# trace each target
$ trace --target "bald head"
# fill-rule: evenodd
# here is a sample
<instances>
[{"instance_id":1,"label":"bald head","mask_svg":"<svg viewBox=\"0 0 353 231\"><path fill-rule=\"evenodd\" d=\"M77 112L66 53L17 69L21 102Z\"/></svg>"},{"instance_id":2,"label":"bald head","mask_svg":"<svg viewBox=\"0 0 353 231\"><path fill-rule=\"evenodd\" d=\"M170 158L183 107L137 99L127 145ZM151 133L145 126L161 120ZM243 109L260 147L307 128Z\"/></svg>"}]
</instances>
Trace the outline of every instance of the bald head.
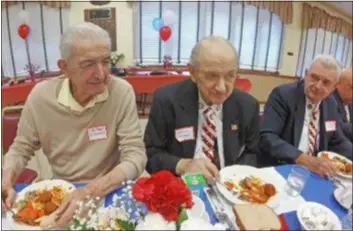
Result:
<instances>
[{"instance_id":1,"label":"bald head","mask_svg":"<svg viewBox=\"0 0 353 231\"><path fill-rule=\"evenodd\" d=\"M206 37L198 42L194 47L191 54L190 61L190 65L197 68L201 64L207 64L220 66L225 61L231 61L231 60L235 62L236 66L238 66L238 60L237 51L229 41L220 36L211 35Z\"/></svg>"},{"instance_id":2,"label":"bald head","mask_svg":"<svg viewBox=\"0 0 353 231\"><path fill-rule=\"evenodd\" d=\"M341 73L339 81L341 82L342 81L346 83L348 83L352 84L352 69L350 68L344 68Z\"/></svg>"},{"instance_id":3,"label":"bald head","mask_svg":"<svg viewBox=\"0 0 353 231\"><path fill-rule=\"evenodd\" d=\"M340 76L339 81L337 85L337 90L344 104L351 104L352 102L352 69L350 68L346 68L344 69L343 69Z\"/></svg>"}]
</instances>

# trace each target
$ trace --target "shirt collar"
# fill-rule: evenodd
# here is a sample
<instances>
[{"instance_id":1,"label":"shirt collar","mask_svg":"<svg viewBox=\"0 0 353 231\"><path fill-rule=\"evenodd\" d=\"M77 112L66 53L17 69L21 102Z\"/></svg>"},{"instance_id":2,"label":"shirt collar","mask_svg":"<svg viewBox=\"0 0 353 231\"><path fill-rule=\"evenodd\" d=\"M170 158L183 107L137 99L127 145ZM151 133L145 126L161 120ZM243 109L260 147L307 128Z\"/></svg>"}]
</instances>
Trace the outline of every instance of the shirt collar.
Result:
<instances>
[{"instance_id":1,"label":"shirt collar","mask_svg":"<svg viewBox=\"0 0 353 231\"><path fill-rule=\"evenodd\" d=\"M65 78L63 82L59 93L57 99L58 102L63 105L70 108L71 109L78 112L82 112L87 109L92 107L97 103L107 100L109 93L107 86L105 86L104 92L96 96L90 101L89 101L87 105L83 107L75 100L71 92L70 88L69 79Z\"/></svg>"},{"instance_id":2,"label":"shirt collar","mask_svg":"<svg viewBox=\"0 0 353 231\"><path fill-rule=\"evenodd\" d=\"M306 108L310 110L312 110L314 105L316 104L312 103L312 102L307 96L306 98ZM319 109L321 102L320 100L316 105L317 105L318 109ZM312 105L312 107L309 107L309 105Z\"/></svg>"},{"instance_id":3,"label":"shirt collar","mask_svg":"<svg viewBox=\"0 0 353 231\"><path fill-rule=\"evenodd\" d=\"M211 106L212 110L216 113L219 113L222 109L222 104L219 105L215 104L211 105L207 105L207 104L202 97L200 93L200 92L198 93L199 97L199 110L204 111L207 107Z\"/></svg>"}]
</instances>

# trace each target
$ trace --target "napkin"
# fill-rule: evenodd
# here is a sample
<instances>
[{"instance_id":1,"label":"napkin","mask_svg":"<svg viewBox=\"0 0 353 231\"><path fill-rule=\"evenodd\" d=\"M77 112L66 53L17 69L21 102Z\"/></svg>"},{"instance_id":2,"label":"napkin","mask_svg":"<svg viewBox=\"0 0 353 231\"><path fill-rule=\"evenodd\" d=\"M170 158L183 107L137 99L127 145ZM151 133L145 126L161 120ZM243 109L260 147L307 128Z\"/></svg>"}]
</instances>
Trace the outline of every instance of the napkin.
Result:
<instances>
[{"instance_id":1,"label":"napkin","mask_svg":"<svg viewBox=\"0 0 353 231\"><path fill-rule=\"evenodd\" d=\"M281 230L289 230L289 227L285 220L284 215L285 214L281 214L280 216L279 214L279 218L281 223Z\"/></svg>"}]
</instances>

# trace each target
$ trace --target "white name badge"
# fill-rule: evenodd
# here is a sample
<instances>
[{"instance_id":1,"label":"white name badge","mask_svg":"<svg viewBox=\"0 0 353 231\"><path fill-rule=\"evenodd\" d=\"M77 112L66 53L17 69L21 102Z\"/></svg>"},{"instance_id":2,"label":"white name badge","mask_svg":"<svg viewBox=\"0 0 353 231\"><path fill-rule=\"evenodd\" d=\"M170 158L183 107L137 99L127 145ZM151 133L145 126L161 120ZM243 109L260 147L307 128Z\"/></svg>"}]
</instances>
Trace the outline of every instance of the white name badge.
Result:
<instances>
[{"instance_id":1,"label":"white name badge","mask_svg":"<svg viewBox=\"0 0 353 231\"><path fill-rule=\"evenodd\" d=\"M191 140L195 140L194 127L192 126L188 127L186 127L175 129L175 138L180 142Z\"/></svg>"},{"instance_id":2,"label":"white name badge","mask_svg":"<svg viewBox=\"0 0 353 231\"><path fill-rule=\"evenodd\" d=\"M91 141L95 140L106 139L107 137L107 133L106 126L98 126L96 127L88 128L88 132L89 140Z\"/></svg>"},{"instance_id":3,"label":"white name badge","mask_svg":"<svg viewBox=\"0 0 353 231\"><path fill-rule=\"evenodd\" d=\"M325 128L326 132L336 131L336 121L326 121L325 124Z\"/></svg>"}]
</instances>

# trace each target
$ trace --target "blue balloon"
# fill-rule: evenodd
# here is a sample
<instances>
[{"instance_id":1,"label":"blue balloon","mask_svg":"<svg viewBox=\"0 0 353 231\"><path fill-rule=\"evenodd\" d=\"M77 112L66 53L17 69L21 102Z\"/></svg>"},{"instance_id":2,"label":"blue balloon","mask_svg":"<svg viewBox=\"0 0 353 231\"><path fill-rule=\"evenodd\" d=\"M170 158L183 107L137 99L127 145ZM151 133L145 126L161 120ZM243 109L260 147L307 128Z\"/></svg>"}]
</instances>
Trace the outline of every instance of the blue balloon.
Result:
<instances>
[{"instance_id":1,"label":"blue balloon","mask_svg":"<svg viewBox=\"0 0 353 231\"><path fill-rule=\"evenodd\" d=\"M162 18L155 18L152 23L153 24L153 28L157 31L159 31L162 26L163 28L164 23Z\"/></svg>"}]
</instances>

